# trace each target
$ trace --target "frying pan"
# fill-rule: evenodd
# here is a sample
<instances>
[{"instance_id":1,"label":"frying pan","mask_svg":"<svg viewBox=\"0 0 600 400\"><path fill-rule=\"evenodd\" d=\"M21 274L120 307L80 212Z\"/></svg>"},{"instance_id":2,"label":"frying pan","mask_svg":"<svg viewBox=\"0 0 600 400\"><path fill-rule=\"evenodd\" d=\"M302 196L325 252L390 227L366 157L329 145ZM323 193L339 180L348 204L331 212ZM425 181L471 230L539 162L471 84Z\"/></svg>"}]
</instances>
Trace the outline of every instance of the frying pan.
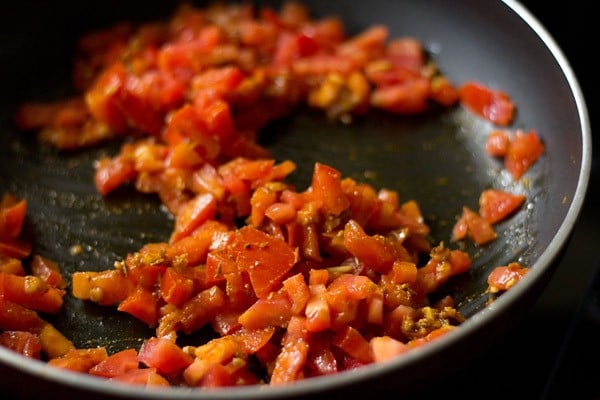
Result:
<instances>
[{"instance_id":1,"label":"frying pan","mask_svg":"<svg viewBox=\"0 0 600 400\"><path fill-rule=\"evenodd\" d=\"M482 150L491 125L459 107L414 117L399 117L377 112L350 125L329 122L322 114L305 110L269 125L259 138L279 160L292 159L299 165L291 180L300 188L308 186L314 161L324 161L357 180L398 191L401 199L417 199L435 238L449 243L451 228L463 205L476 207L479 192L491 187L527 194L527 203L513 218L496 226L500 238L485 247L468 247L475 261L469 274L452 279L444 289L453 294L467 321L459 328L436 341L392 361L326 377L313 378L283 387L245 387L210 391L186 388L152 389L113 384L103 380L55 369L0 348L0 379L2 389L17 396L53 394L72 398L225 399L334 397L365 394L408 393L465 364L512 329L543 290L560 259L580 211L587 190L591 160L591 135L586 106L578 83L568 61L547 31L529 11L517 1L371 0L367 2L305 1L315 16L341 15L350 34L377 23L388 25L391 37L410 35L422 40L444 74L457 84L473 79L508 92L519 108L512 128L536 129L546 146L545 154L526 175L527 180L515 182L507 175L499 161L486 156ZM167 240L173 222L156 199L124 187L104 199L92 187L93 161L103 154L116 154L118 143L109 143L83 152L60 152L44 147L32 136L18 131L11 122L14 110L22 101L59 99L72 92L70 76L74 43L81 33L122 20L144 21L169 16L176 3L139 1L40 2L20 0L2 15L1 54L3 96L0 102L0 192L10 191L28 200L28 216L24 232L35 244L35 251L59 262L67 279L76 270L104 270L148 242ZM67 295L63 312L49 320L79 347L105 345L112 351L138 345L153 332L140 323L112 309L82 302ZM487 307L485 303L486 278L493 267L515 260L531 267L528 277ZM68 249L79 244L84 251L74 255ZM192 340L204 340L205 331ZM278 8L278 2L264 2Z\"/></svg>"}]
</instances>

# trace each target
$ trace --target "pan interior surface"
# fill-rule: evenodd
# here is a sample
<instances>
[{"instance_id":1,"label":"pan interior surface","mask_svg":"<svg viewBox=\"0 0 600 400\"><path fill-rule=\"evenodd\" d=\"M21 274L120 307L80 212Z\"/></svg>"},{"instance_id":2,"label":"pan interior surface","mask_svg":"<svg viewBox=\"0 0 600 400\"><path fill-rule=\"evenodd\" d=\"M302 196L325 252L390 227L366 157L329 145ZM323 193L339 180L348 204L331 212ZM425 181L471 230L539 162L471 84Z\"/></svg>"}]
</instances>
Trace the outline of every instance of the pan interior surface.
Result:
<instances>
[{"instance_id":1,"label":"pan interior surface","mask_svg":"<svg viewBox=\"0 0 600 400\"><path fill-rule=\"evenodd\" d=\"M466 349L474 339L486 346L485 334L473 335L500 321L518 318L542 289L567 242L585 194L591 159L590 128L580 90L567 62L545 30L516 2L444 1L358 2L352 8L338 2L306 1L316 16L338 15L356 32L377 22L389 26L391 37L410 35L421 39L445 75L458 84L473 79L508 92L519 108L512 128L536 129L546 146L545 154L521 181L514 181L503 168L502 162L484 154L485 139L494 127L463 109L437 110L411 118L376 112L347 124L330 121L323 114L305 109L272 123L261 133L260 140L279 161L290 159L299 166L290 179L302 191L309 185L314 162L325 162L355 180L397 191L402 200L416 200L432 230L432 239L452 246L451 229L464 205L477 209L480 191L491 187L528 195L526 205L513 218L496 226L499 239L484 247L466 245L475 262L469 274L452 279L444 289L455 296L460 311L470 319L455 334L401 360L351 373L303 382L287 389L244 388L212 394L177 390L149 392L129 387L109 386L88 377L79 378L46 370L37 363L21 362L0 348L0 362L17 369L70 387L129 397L162 398L263 398L306 394L353 384L387 374L395 375L398 389L410 384L396 378L411 367L423 374L423 365L442 359L449 349ZM147 243L167 241L174 222L156 198L125 187L103 198L93 187L94 159L117 153L120 143L110 143L82 152L59 152L18 131L12 124L13 111L20 101L58 99L70 92L70 50L79 33L136 15L139 19L164 18L169 12L161 2L92 2L85 5L67 1L58 5L39 5L54 17L40 25L18 28L8 20L3 35L17 35L2 60L16 78L6 83L7 94L1 102L0 131L5 145L0 146L0 190L28 199L28 217L24 232L35 245L35 251L57 261L67 277L79 270L103 271ZM68 293L61 313L48 319L78 347L105 346L111 351L138 346L154 330L116 310L76 300ZM487 310L487 277L493 268L515 260L533 268L529 278ZM28 50L15 56L17 45L32 39L41 46L20 48ZM205 342L212 334L204 331L187 340ZM49 49L54 48L56 64L49 66ZM28 1L22 7L11 19L23 17ZM47 71L36 72L35 65L48 65ZM503 331L488 332L488 342ZM144 12L134 14L144 4ZM18 62L7 63L10 56Z\"/></svg>"}]
</instances>

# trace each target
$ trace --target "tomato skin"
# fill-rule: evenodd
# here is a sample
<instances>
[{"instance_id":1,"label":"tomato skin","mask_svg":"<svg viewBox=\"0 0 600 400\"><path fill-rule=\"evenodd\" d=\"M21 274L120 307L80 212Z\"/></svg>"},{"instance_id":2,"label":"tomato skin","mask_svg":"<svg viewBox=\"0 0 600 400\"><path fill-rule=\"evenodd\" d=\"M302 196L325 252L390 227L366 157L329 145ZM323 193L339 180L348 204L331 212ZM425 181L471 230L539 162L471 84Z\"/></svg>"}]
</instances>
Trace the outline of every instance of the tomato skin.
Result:
<instances>
[{"instance_id":1,"label":"tomato skin","mask_svg":"<svg viewBox=\"0 0 600 400\"><path fill-rule=\"evenodd\" d=\"M167 339L154 337L143 342L138 354L138 361L151 368L155 368L160 374L170 374L184 369L192 363L193 358L173 342Z\"/></svg>"}]
</instances>

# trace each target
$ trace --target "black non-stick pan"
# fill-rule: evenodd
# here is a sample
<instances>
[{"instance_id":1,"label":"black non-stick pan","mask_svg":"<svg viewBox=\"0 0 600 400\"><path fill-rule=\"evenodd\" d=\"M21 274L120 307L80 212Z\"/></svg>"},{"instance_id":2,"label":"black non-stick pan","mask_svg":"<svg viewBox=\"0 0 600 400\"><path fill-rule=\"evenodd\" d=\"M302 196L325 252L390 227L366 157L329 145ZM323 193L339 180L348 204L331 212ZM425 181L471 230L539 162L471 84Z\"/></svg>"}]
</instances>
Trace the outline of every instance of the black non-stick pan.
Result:
<instances>
[{"instance_id":1,"label":"black non-stick pan","mask_svg":"<svg viewBox=\"0 0 600 400\"><path fill-rule=\"evenodd\" d=\"M260 140L279 160L292 159L299 165L291 180L300 188L308 186L315 161L324 161L357 180L398 191L402 199L417 199L436 240L450 242L451 229L464 204L476 209L480 191L492 187L527 194L527 203L515 216L497 226L498 239L489 245L467 249L475 256L470 273L453 280L444 289L455 295L460 311L469 318L460 328L438 340L393 361L327 377L313 378L285 387L248 387L210 391L186 388L152 389L112 384L107 381L56 369L0 348L0 387L16 395L53 394L75 398L231 399L308 397L368 393L406 393L460 366L508 332L543 290L568 241L585 196L591 164L591 133L584 99L570 65L547 31L520 3L513 1L373 0L369 1L306 1L315 16L341 15L350 34L377 23L388 25L392 37L411 35L423 42L443 73L458 85L472 79L507 92L518 106L512 128L535 129L545 143L545 153L521 181L511 180L499 160L486 156L482 148L492 125L460 107L407 118L378 112L349 124L332 122L319 112L305 110L272 123L261 133ZM73 92L70 78L74 45L81 33L123 20L146 21L169 16L176 2L125 1L45 2L23 0L6 5L0 17L1 106L0 111L0 192L10 191L28 200L28 215L24 232L35 244L35 251L57 261L68 279L75 270L104 270L148 242L167 240L174 223L155 198L125 187L104 198L95 191L92 181L94 159L118 152L118 143L108 143L86 151L62 152L42 146L33 135L21 132L13 125L13 112L23 101L60 99ZM67 294L63 311L50 321L79 347L105 345L112 351L138 345L153 332L139 322L115 310L76 300ZM532 268L527 278L486 307L486 278L493 267L515 260ZM74 253L69 250L77 244L83 251Z\"/></svg>"}]
</instances>

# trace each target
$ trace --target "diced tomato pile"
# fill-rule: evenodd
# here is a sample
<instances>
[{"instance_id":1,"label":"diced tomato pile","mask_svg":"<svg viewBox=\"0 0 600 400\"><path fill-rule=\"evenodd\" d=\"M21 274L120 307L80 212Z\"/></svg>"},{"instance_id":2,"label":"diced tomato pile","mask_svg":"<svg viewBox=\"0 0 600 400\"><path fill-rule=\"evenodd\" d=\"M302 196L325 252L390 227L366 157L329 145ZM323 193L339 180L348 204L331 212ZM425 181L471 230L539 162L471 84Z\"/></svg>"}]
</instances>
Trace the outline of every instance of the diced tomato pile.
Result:
<instances>
[{"instance_id":1,"label":"diced tomato pile","mask_svg":"<svg viewBox=\"0 0 600 400\"><path fill-rule=\"evenodd\" d=\"M24 130L40 130L41 139L61 149L80 149L111 139L128 137L117 155L97 160L93 184L104 197L122 185L131 184L140 192L156 194L175 219L168 241L147 244L104 271L82 271L72 274L71 294L79 299L118 309L156 329L140 346L109 354L105 347L79 349L40 316L60 311L67 286L56 263L32 252L32 246L20 237L28 203L8 194L3 198L0 214L0 344L55 366L117 381L148 385L214 387L268 383L274 385L340 372L392 358L447 333L464 322L450 295L439 299L436 293L451 277L470 271L471 257L466 251L432 242L417 200L403 200L395 190L378 189L344 176L332 165L316 162L309 187L299 189L285 182L297 165L289 159L278 163L256 140L264 125L304 105L323 110L329 117L348 122L376 107L397 114L421 113L434 106L449 107L460 104L498 126L509 126L516 108L507 94L470 81L456 88L428 58L420 41L407 37L390 40L386 26L373 26L354 36L347 36L340 18L312 19L304 6L290 1L278 11L245 5L182 6L166 21L136 25L126 23L82 37L73 80L81 95L49 104L28 103L18 110L15 121ZM481 192L478 212L465 206L452 232L451 242L469 239L482 246L498 237L492 225L508 219L524 204L527 196L491 189ZM536 133L494 131L490 134L486 149L491 156L504 158L506 169L518 180L544 152ZM504 292L525 275L528 268L515 263L495 269L489 278L489 293ZM219 336L206 343L181 347L177 338L210 326Z\"/></svg>"}]
</instances>

